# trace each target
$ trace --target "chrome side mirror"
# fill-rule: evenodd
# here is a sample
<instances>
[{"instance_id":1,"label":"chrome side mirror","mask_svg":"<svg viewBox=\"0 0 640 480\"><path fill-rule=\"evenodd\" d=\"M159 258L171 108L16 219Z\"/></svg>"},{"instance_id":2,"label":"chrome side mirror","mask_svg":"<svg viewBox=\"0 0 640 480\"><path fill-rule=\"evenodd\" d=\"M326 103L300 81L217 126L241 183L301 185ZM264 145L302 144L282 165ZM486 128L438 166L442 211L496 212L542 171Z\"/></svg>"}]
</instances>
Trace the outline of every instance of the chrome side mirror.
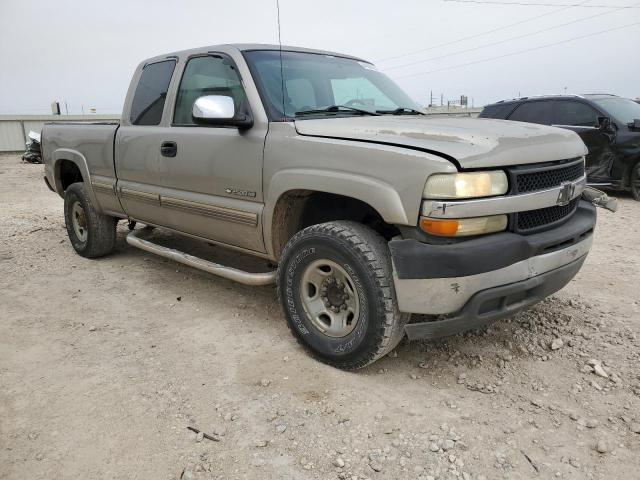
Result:
<instances>
[{"instance_id":1,"label":"chrome side mirror","mask_svg":"<svg viewBox=\"0 0 640 480\"><path fill-rule=\"evenodd\" d=\"M233 99L229 96L211 95L199 97L195 102L192 111L193 118L197 120L231 120L235 115L235 108Z\"/></svg>"},{"instance_id":2,"label":"chrome side mirror","mask_svg":"<svg viewBox=\"0 0 640 480\"><path fill-rule=\"evenodd\" d=\"M245 114L236 114L234 101L232 97L221 95L209 95L200 97L194 102L192 110L192 117L196 123L215 125L234 126L247 128L252 126L253 122L250 116Z\"/></svg>"}]
</instances>

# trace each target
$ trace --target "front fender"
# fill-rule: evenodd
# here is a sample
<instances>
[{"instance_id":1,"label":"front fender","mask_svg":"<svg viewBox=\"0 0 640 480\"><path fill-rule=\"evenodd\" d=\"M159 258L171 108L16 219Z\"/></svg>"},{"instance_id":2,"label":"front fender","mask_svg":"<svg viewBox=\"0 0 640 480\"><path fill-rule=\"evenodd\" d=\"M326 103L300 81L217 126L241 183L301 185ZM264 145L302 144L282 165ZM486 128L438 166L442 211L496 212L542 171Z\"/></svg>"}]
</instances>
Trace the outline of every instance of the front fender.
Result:
<instances>
[{"instance_id":1,"label":"front fender","mask_svg":"<svg viewBox=\"0 0 640 480\"><path fill-rule=\"evenodd\" d=\"M297 168L278 171L271 179L265 197L265 209L263 217L265 241L269 253L273 255L272 248L274 211L280 197L287 192L293 190L307 190L335 194L350 197L361 201L367 204L377 211L384 221L390 224L400 224L405 225L409 223L408 217L399 194L392 186L380 180L362 175L336 171Z\"/></svg>"},{"instance_id":2,"label":"front fender","mask_svg":"<svg viewBox=\"0 0 640 480\"><path fill-rule=\"evenodd\" d=\"M297 189L301 189L336 194L354 198L368 204L378 212L385 222L392 224L408 224L409 221L400 196L392 186L380 180L365 176L345 172L297 168L278 171L271 179L266 197L267 210L273 209L278 199L284 193L291 190L293 185Z\"/></svg>"}]
</instances>

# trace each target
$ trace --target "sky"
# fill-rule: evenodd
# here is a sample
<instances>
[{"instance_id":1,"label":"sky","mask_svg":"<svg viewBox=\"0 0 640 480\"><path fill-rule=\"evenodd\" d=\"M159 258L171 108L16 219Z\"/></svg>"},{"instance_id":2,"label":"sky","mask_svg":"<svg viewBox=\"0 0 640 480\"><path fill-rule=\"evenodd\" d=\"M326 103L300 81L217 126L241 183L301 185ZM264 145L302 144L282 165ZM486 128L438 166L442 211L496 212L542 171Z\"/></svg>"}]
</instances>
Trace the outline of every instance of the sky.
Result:
<instances>
[{"instance_id":1,"label":"sky","mask_svg":"<svg viewBox=\"0 0 640 480\"><path fill-rule=\"evenodd\" d=\"M437 102L458 99L465 94L476 107L506 98L553 93L612 93L628 97L640 97L640 1L628 0L279 0L282 44L343 52L370 60L397 82L419 104L428 105L432 91ZM222 43L278 43L276 0L107 0L0 0L0 114L49 114L51 101L58 100L73 115L95 108L97 113L120 113L133 70L143 59L167 52Z\"/></svg>"}]
</instances>

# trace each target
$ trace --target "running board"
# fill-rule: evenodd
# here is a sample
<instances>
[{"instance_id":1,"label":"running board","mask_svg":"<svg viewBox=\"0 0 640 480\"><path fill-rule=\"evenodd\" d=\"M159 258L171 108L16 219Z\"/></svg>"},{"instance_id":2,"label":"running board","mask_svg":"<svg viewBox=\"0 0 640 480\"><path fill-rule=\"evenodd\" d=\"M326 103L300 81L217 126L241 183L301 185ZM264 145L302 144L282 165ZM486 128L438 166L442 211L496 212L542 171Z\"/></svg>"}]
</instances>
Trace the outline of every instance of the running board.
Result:
<instances>
[{"instance_id":1,"label":"running board","mask_svg":"<svg viewBox=\"0 0 640 480\"><path fill-rule=\"evenodd\" d=\"M132 230L127 236L126 240L128 244L135 247L158 255L206 272L246 285L257 286L274 284L276 281L276 270L263 273L252 273L214 263L185 253L178 250L158 245L146 240L137 237L144 229Z\"/></svg>"}]
</instances>

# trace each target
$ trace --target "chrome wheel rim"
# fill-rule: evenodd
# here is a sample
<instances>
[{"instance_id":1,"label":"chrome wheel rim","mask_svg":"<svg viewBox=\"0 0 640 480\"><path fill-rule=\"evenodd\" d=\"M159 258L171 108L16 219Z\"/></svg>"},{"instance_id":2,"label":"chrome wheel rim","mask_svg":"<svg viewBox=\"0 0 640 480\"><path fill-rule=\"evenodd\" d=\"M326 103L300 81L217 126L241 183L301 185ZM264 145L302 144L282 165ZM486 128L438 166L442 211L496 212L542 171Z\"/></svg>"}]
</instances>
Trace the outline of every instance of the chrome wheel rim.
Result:
<instances>
[{"instance_id":1,"label":"chrome wheel rim","mask_svg":"<svg viewBox=\"0 0 640 480\"><path fill-rule=\"evenodd\" d=\"M76 236L81 242L85 242L88 237L88 232L85 212L80 203L81 202L75 202L72 207L71 211L71 215L72 225Z\"/></svg>"},{"instance_id":2,"label":"chrome wheel rim","mask_svg":"<svg viewBox=\"0 0 640 480\"><path fill-rule=\"evenodd\" d=\"M313 261L307 266L302 276L300 288L303 307L313 326L324 335L331 337L344 337L353 331L358 321L359 315L359 296L352 279L345 269L333 261L326 259Z\"/></svg>"}]
</instances>

